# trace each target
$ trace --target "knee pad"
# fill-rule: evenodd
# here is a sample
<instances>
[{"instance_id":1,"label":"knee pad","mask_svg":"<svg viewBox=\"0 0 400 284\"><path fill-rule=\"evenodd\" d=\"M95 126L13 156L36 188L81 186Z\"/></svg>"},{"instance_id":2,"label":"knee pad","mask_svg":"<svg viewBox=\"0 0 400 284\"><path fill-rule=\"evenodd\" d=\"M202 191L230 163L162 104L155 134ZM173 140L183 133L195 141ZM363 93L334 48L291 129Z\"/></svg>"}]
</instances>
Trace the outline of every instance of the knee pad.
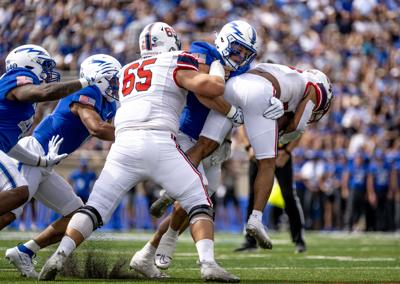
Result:
<instances>
[{"instance_id":1,"label":"knee pad","mask_svg":"<svg viewBox=\"0 0 400 284\"><path fill-rule=\"evenodd\" d=\"M86 205L78 209L76 213L81 213L86 215L89 216L93 224L93 230L97 230L96 229L101 227L103 224L102 218L99 212L95 208L91 206Z\"/></svg>"},{"instance_id":2,"label":"knee pad","mask_svg":"<svg viewBox=\"0 0 400 284\"><path fill-rule=\"evenodd\" d=\"M193 207L190 211L188 215L190 223L193 224L197 221L201 219L207 219L213 222L215 217L215 212L213 208L211 206L207 205L203 204L205 205L198 205Z\"/></svg>"},{"instance_id":3,"label":"knee pad","mask_svg":"<svg viewBox=\"0 0 400 284\"><path fill-rule=\"evenodd\" d=\"M85 239L91 235L91 234L95 229L95 228L91 219L89 215L78 212L73 215L73 216L68 224L68 227L73 229L81 233L84 238Z\"/></svg>"}]
</instances>

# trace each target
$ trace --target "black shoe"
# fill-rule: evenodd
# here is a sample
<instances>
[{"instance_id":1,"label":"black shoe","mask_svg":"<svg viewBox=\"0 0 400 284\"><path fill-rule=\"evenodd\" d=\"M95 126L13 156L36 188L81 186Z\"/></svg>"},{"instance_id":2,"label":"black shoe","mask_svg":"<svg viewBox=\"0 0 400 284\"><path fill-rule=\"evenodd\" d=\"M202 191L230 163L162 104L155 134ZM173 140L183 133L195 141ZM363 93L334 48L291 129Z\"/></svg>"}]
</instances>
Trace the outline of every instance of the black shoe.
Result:
<instances>
[{"instance_id":1,"label":"black shoe","mask_svg":"<svg viewBox=\"0 0 400 284\"><path fill-rule=\"evenodd\" d=\"M301 253L302 253L306 252L307 248L306 249L306 244L303 242L298 242L300 243L296 243L295 248L295 252L296 254Z\"/></svg>"},{"instance_id":2,"label":"black shoe","mask_svg":"<svg viewBox=\"0 0 400 284\"><path fill-rule=\"evenodd\" d=\"M241 247L238 248L233 251L236 252L248 252L256 250L258 247L256 243L254 243L244 242Z\"/></svg>"}]
</instances>

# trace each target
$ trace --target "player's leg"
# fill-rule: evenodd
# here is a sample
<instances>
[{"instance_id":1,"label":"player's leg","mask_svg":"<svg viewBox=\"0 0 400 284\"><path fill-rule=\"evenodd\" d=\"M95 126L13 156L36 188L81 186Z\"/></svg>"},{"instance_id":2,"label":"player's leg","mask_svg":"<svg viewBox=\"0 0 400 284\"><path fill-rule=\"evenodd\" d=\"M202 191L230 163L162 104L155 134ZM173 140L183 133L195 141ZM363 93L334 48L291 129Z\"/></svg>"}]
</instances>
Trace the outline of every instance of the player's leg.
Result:
<instances>
[{"instance_id":1,"label":"player's leg","mask_svg":"<svg viewBox=\"0 0 400 284\"><path fill-rule=\"evenodd\" d=\"M21 273L21 275L31 278L37 278L37 273L34 268L34 265L32 259L38 250L42 247L41 244L36 242L38 240L34 239L22 244L20 244L17 246L6 250L5 256ZM32 167L24 165L21 168L21 172L29 184L30 197L29 200L36 195L37 191L40 190L41 183L43 178L45 179L48 178L48 172L45 168ZM22 206L9 213L13 215L14 219L20 216L24 207ZM58 194L58 188L54 186L50 188L53 194ZM65 226L64 229L65 232Z\"/></svg>"},{"instance_id":2,"label":"player's leg","mask_svg":"<svg viewBox=\"0 0 400 284\"><path fill-rule=\"evenodd\" d=\"M56 251L47 261L43 267L39 275L39 280L47 280L54 279L56 275L61 269L69 255L86 239L91 235L93 231L100 227L109 220L125 193L131 189L143 177L143 171L146 166L144 161L140 158L144 149L144 145L135 145L135 143L124 144L116 142L111 149L99 178L94 185L93 190L86 205L79 209L72 217L67 227L66 232L59 246ZM138 158L134 160L135 155Z\"/></svg>"},{"instance_id":3,"label":"player's leg","mask_svg":"<svg viewBox=\"0 0 400 284\"><path fill-rule=\"evenodd\" d=\"M163 148L161 159L165 163L157 163L157 171L156 181L164 187L171 196L178 201L188 214L189 218L192 237L195 242L201 265L201 270L202 278L206 280L226 280L236 281L238 278L230 274L216 264L214 257L214 213L211 202L206 189L203 184L201 175L198 171L190 162L186 156L172 141L159 141ZM169 168L174 168L176 171L170 172Z\"/></svg>"},{"instance_id":4,"label":"player's leg","mask_svg":"<svg viewBox=\"0 0 400 284\"><path fill-rule=\"evenodd\" d=\"M292 240L296 246L296 252L303 252L306 250L306 246L304 238L304 217L302 208L298 197L297 196L296 191L293 187L293 177L292 162L292 158L290 157L287 163L281 168L276 168L275 174L281 189L282 193L285 203L285 210L289 218L290 229Z\"/></svg>"},{"instance_id":5,"label":"player's leg","mask_svg":"<svg viewBox=\"0 0 400 284\"><path fill-rule=\"evenodd\" d=\"M17 208L27 202L29 197L29 192L26 180L22 177L18 170L16 165L11 158L7 156L4 152L0 151L0 216L1 216Z\"/></svg>"},{"instance_id":6,"label":"player's leg","mask_svg":"<svg viewBox=\"0 0 400 284\"><path fill-rule=\"evenodd\" d=\"M268 95L272 96L273 92L273 88L271 84L264 83L264 84L252 90L252 94L248 96L246 101L240 105L243 111L245 119L245 129L250 143L254 149L258 170L254 184L254 205L252 213L249 218L247 223L246 230L249 234L255 237L260 247L270 249L272 248L272 243L262 223L262 215L266 204L271 193L274 180L275 166L275 159L277 151L278 133L277 123L275 120L265 119L262 114L269 102Z\"/></svg>"},{"instance_id":7,"label":"player's leg","mask_svg":"<svg viewBox=\"0 0 400 284\"><path fill-rule=\"evenodd\" d=\"M188 228L189 222L185 210L176 201L171 217L171 222L169 228L162 237L157 248L155 260L156 266L162 269L167 269L171 265L178 238L179 235ZM230 157L230 142L225 142L227 143L222 145L225 147L220 147L209 157L203 160L200 165L199 170L202 173L203 177L206 176L208 184L207 189L210 196L215 193L220 183L221 177L221 163Z\"/></svg>"}]
</instances>

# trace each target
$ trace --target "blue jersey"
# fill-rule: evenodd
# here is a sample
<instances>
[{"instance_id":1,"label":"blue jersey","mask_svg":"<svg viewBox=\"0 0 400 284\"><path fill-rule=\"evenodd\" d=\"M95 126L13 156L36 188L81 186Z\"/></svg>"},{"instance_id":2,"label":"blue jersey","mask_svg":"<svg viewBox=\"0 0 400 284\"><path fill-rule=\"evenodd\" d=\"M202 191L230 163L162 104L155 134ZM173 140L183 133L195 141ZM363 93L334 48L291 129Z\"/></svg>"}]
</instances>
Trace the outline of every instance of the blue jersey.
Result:
<instances>
[{"instance_id":1,"label":"blue jersey","mask_svg":"<svg viewBox=\"0 0 400 284\"><path fill-rule=\"evenodd\" d=\"M350 174L349 175L349 186L350 190L354 190L365 191L366 189L367 178L368 170L368 166L365 164L358 166L350 160L347 170Z\"/></svg>"},{"instance_id":2,"label":"blue jersey","mask_svg":"<svg viewBox=\"0 0 400 284\"><path fill-rule=\"evenodd\" d=\"M32 126L35 110L35 104L8 100L6 97L9 92L17 87L28 84L40 85L40 80L33 72L28 69L22 68L15 68L4 74L0 79L0 150L6 153L17 144L18 140L23 137Z\"/></svg>"},{"instance_id":3,"label":"blue jersey","mask_svg":"<svg viewBox=\"0 0 400 284\"><path fill-rule=\"evenodd\" d=\"M102 95L100 90L95 86L89 86L78 91L71 95L60 100L54 111L43 120L34 130L33 135L39 142L42 146L46 154L48 150L48 143L53 135L59 135L64 138L64 140L59 150L59 154L65 153L69 154L75 151L90 136L89 132L78 116L71 112L70 107L73 103L78 103L92 106L104 122L114 117L116 112L116 102L108 102Z\"/></svg>"},{"instance_id":4,"label":"blue jersey","mask_svg":"<svg viewBox=\"0 0 400 284\"><path fill-rule=\"evenodd\" d=\"M208 108L199 102L195 95L190 91L187 96L187 101L186 105L183 110L180 117L180 130L184 133L197 140L198 139L206 119L209 112ZM224 65L223 59L216 48L212 45L208 43L204 42L193 42L190 49L190 53L191 53L197 57L200 63L210 65L214 61L218 59ZM249 70L249 65L247 65L230 74L230 78L244 73Z\"/></svg>"},{"instance_id":5,"label":"blue jersey","mask_svg":"<svg viewBox=\"0 0 400 284\"><path fill-rule=\"evenodd\" d=\"M78 170L73 171L70 176L70 179L73 183L73 187L76 191L77 195L83 199L83 200L87 200L89 196L94 183L96 181L97 177L95 172L91 171L82 171L78 169Z\"/></svg>"},{"instance_id":6,"label":"blue jersey","mask_svg":"<svg viewBox=\"0 0 400 284\"><path fill-rule=\"evenodd\" d=\"M383 191L387 191L389 189L390 181L390 177L391 169L389 164L385 162L381 163L378 163L374 161L372 161L369 167L369 172L373 177L375 191L379 192Z\"/></svg>"}]
</instances>

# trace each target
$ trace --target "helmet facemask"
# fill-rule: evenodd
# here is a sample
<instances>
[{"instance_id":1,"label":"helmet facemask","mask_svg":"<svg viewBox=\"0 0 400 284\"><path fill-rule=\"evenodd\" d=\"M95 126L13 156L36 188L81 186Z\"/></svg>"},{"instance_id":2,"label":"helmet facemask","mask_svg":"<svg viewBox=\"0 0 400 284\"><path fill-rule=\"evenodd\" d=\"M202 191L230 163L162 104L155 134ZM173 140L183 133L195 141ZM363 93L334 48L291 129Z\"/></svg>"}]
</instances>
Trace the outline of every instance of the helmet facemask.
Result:
<instances>
[{"instance_id":1,"label":"helmet facemask","mask_svg":"<svg viewBox=\"0 0 400 284\"><path fill-rule=\"evenodd\" d=\"M236 70L240 67L245 66L251 63L254 59L256 57L257 51L256 49L248 45L242 41L238 40L232 35L228 35L226 39L228 40L228 47L223 50L221 55L224 59L225 63L234 70ZM231 58L233 56L238 56L239 58L238 62L237 62ZM246 55L242 56L243 49Z\"/></svg>"},{"instance_id":2,"label":"helmet facemask","mask_svg":"<svg viewBox=\"0 0 400 284\"><path fill-rule=\"evenodd\" d=\"M60 80L60 73L56 71L55 70L56 63L53 59L39 56L35 58L36 63L37 63L42 66L42 71L39 76L40 79L47 83L54 82L59 82Z\"/></svg>"},{"instance_id":3,"label":"helmet facemask","mask_svg":"<svg viewBox=\"0 0 400 284\"><path fill-rule=\"evenodd\" d=\"M108 86L104 92L108 101L119 100L118 94L119 88L119 81L118 72L116 72L113 77L109 79L105 78L103 79L107 80L108 84Z\"/></svg>"},{"instance_id":4,"label":"helmet facemask","mask_svg":"<svg viewBox=\"0 0 400 284\"><path fill-rule=\"evenodd\" d=\"M329 98L328 94L333 92L331 91L333 90L326 90L324 84L320 83L313 83L314 88L316 92L317 100L316 104L313 110L310 118L307 123L309 124L312 123L318 122L328 111L330 107L333 98L332 94ZM330 83L329 86L331 88Z\"/></svg>"}]
</instances>

